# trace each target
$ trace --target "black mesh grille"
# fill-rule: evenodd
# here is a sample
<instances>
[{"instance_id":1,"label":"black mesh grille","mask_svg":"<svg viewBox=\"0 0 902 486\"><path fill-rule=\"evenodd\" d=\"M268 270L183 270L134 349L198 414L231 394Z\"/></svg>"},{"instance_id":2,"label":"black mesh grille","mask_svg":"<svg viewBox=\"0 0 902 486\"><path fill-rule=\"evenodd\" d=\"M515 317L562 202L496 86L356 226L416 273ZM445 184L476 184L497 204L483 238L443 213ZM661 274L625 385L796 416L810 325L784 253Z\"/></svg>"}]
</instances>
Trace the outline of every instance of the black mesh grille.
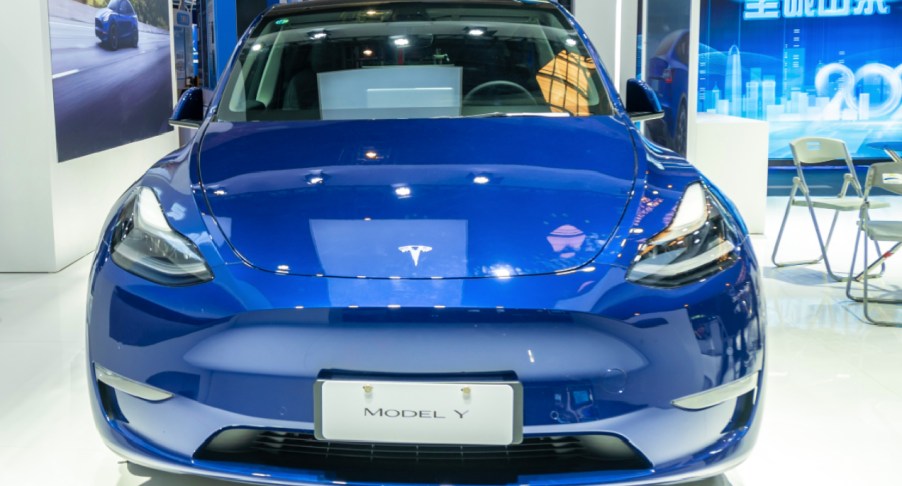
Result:
<instances>
[{"instance_id":1,"label":"black mesh grille","mask_svg":"<svg viewBox=\"0 0 902 486\"><path fill-rule=\"evenodd\" d=\"M457 446L355 443L320 441L308 434L276 431L257 431L239 442L224 437L225 441L212 440L196 455L196 459L256 464L316 471L330 480L378 482L454 483L506 484L518 482L520 476L599 471L649 469L651 464L618 438L605 436L606 441L617 441L619 454L615 457L610 457L587 445L586 438L599 436L548 437L526 438L521 444L506 446ZM236 428L219 433L236 435ZM237 429L239 434L247 434L247 429ZM223 450L223 442L229 443L228 450Z\"/></svg>"}]
</instances>

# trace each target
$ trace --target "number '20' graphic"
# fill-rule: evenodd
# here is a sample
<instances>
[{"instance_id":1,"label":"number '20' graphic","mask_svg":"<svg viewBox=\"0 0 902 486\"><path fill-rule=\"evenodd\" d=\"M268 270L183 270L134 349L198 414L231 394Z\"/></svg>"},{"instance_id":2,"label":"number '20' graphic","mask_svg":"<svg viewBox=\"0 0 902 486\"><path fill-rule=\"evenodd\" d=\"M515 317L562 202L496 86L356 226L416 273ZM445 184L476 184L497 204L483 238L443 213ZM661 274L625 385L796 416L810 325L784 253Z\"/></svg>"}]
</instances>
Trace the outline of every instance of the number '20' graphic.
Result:
<instances>
[{"instance_id":1,"label":"number '20' graphic","mask_svg":"<svg viewBox=\"0 0 902 486\"><path fill-rule=\"evenodd\" d=\"M879 118L888 116L898 109L902 100L902 65L893 68L884 64L876 63L866 64L853 73L851 69L841 63L832 63L822 67L818 72L815 79L815 85L818 96L832 96L826 110L834 110L837 116L840 112L843 104L858 113L864 108L868 110L870 118ZM871 77L879 77L885 85L887 94L880 103L866 107L859 107L859 99L855 96L856 85ZM835 93L831 93L830 83L834 76L839 76L838 88Z\"/></svg>"}]
</instances>

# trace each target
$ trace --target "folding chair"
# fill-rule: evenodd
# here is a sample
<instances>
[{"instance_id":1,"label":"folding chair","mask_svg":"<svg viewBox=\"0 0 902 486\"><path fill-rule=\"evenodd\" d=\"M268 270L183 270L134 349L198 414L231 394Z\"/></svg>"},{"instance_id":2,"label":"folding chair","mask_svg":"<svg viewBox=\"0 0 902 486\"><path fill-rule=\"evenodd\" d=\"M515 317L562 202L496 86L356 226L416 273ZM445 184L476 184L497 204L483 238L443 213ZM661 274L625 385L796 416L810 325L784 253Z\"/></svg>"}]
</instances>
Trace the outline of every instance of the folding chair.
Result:
<instances>
[{"instance_id":1,"label":"folding chair","mask_svg":"<svg viewBox=\"0 0 902 486\"><path fill-rule=\"evenodd\" d=\"M864 201L860 210L859 223L850 275L855 277L849 279L846 286L846 294L849 299L863 303L863 314L868 321L876 325L902 327L901 322L882 321L872 318L869 312L869 303L894 304L902 304L902 299L877 299L869 298L869 272L878 265L883 265L885 261L902 247L902 220L871 220L869 211L877 206L869 198L872 188L879 188L893 193L902 195L902 159L898 161L872 164L867 174L864 192ZM858 275L854 274L857 254L862 234L875 243L879 241L893 242L894 246L887 253L878 253L879 257L868 266L868 244L864 244L864 260L866 268ZM852 295L851 288L853 280L861 280L863 285L863 296L857 297Z\"/></svg>"},{"instance_id":2,"label":"folding chair","mask_svg":"<svg viewBox=\"0 0 902 486\"><path fill-rule=\"evenodd\" d=\"M857 177L851 158L843 141L834 139L813 137L803 137L790 142L797 174L793 179L793 185L772 255L772 262L778 267L813 264L823 261L829 276L836 281L845 281L847 277L837 275L832 269L828 255L828 250L833 237L838 217L841 212L859 211L863 200L862 189ZM813 223L821 254L817 259L797 261L778 261L778 253L791 208L795 206L807 207ZM844 159L848 171L843 177L843 183L839 195L835 197L811 197L810 190L805 178L803 167ZM834 212L832 222L825 242L815 212L816 208L831 210ZM887 202L872 202L872 208L887 207ZM858 197L846 197L850 185ZM797 196L800 191L803 198Z\"/></svg>"}]
</instances>

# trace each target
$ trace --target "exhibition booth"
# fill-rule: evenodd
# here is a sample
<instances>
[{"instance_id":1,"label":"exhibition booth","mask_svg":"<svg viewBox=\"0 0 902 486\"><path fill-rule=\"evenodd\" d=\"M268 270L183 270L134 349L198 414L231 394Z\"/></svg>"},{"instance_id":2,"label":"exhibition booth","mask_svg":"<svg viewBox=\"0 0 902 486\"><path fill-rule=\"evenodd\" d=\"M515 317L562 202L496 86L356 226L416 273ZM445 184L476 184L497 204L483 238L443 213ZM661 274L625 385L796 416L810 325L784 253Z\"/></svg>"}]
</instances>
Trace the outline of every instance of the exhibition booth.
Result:
<instances>
[{"instance_id":1,"label":"exhibition booth","mask_svg":"<svg viewBox=\"0 0 902 486\"><path fill-rule=\"evenodd\" d=\"M728 0L575 0L570 5L623 93L628 79L639 76L656 91L664 109L665 119L645 123L648 138L687 156L736 201L753 233L763 232L767 173L782 186L791 186L792 158L788 142L805 135L843 139L853 159L866 162L886 157L880 143L902 139L899 120L902 96L893 1L739 2ZM101 60L91 22L97 9L93 1L55 0L28 3L28 13L6 20L8 36L18 41L5 52L17 75L5 77L5 92L17 94L9 100L19 114L4 121L3 160L18 176L2 178L4 203L28 209L1 214L7 237L0 244L0 271L57 271L92 250L102 217L125 185L162 154L179 146L179 138L166 123L174 98L190 83L214 89L240 34L257 13L277 0L174 2L172 14L163 0L145 3L157 9L139 23L140 49L132 50L125 44ZM37 137L44 143L20 144L21 139ZM98 181L90 188L79 182L85 178ZM128 63L129 69L117 69L117 63ZM131 61L141 55L140 67ZM729 139L729 144L708 142Z\"/></svg>"},{"instance_id":2,"label":"exhibition booth","mask_svg":"<svg viewBox=\"0 0 902 486\"><path fill-rule=\"evenodd\" d=\"M0 131L0 484L223 486L234 484L688 485L710 486L897 484L893 463L902 450L902 352L902 268L893 257L902 244L902 0L27 0L0 19L1 88L7 109Z\"/></svg>"}]
</instances>

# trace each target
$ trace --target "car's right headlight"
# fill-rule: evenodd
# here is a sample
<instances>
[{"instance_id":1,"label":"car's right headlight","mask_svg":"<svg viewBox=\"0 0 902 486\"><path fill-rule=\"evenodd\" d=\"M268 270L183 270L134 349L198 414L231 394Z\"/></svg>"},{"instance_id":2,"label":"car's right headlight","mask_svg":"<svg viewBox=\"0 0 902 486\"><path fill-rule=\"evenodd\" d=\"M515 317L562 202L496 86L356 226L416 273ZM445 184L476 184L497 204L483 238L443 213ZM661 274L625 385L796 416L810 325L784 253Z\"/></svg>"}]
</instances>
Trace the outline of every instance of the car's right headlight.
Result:
<instances>
[{"instance_id":1,"label":"car's right headlight","mask_svg":"<svg viewBox=\"0 0 902 486\"><path fill-rule=\"evenodd\" d=\"M111 239L111 253L113 261L122 268L141 277L160 284L178 286L197 284L212 280L213 274L194 243L176 231L169 225L158 198L152 189L145 187L138 187L126 201L118 217Z\"/></svg>"},{"instance_id":2,"label":"car's right headlight","mask_svg":"<svg viewBox=\"0 0 902 486\"><path fill-rule=\"evenodd\" d=\"M668 227L641 245L627 276L629 281L645 285L661 287L674 287L698 281L726 268L738 259L736 248L741 243L739 233L728 218L724 216L725 210L699 181L688 185Z\"/></svg>"}]
</instances>

